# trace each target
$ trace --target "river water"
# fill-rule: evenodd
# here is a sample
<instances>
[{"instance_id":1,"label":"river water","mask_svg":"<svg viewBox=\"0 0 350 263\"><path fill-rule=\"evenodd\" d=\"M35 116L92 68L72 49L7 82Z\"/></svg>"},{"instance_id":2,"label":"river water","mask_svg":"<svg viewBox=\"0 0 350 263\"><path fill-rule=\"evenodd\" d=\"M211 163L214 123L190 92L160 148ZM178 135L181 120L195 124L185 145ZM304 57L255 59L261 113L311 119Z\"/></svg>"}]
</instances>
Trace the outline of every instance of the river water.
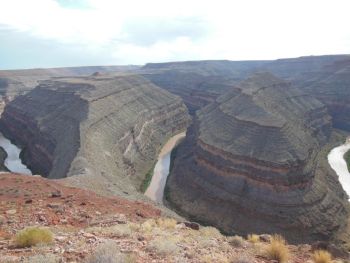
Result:
<instances>
[{"instance_id":1,"label":"river water","mask_svg":"<svg viewBox=\"0 0 350 263\"><path fill-rule=\"evenodd\" d=\"M16 173L20 173L30 175L32 174L30 170L21 162L20 155L21 149L19 148L15 145L11 143L8 139L4 137L2 133L0 133L0 146L6 151L8 156L6 158L4 163L7 168L12 172Z\"/></svg>"},{"instance_id":2,"label":"river water","mask_svg":"<svg viewBox=\"0 0 350 263\"><path fill-rule=\"evenodd\" d=\"M186 136L185 132L176 135L170 138L166 144L163 147L158 157L158 160L155 166L152 178L150 184L145 193L150 199L158 203L162 204L163 202L164 190L166 182L167 177L169 173L170 163L170 158L171 152L176 145L178 141Z\"/></svg>"},{"instance_id":3,"label":"river water","mask_svg":"<svg viewBox=\"0 0 350 263\"><path fill-rule=\"evenodd\" d=\"M346 142L346 143L331 150L331 151L328 156L328 161L333 170L334 170L339 177L339 180L342 186L346 193L350 196L350 173L347 166L344 156L345 153L350 150L350 139L348 138Z\"/></svg>"}]
</instances>

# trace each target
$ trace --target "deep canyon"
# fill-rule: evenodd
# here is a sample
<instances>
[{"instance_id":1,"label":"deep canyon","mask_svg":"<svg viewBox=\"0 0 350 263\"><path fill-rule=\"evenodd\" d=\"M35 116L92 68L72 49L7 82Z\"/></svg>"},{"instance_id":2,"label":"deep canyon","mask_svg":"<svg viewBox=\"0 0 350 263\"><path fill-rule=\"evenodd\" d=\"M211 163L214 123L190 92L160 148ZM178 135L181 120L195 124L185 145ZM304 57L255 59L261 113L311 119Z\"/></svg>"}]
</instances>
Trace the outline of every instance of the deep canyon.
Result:
<instances>
[{"instance_id":1,"label":"deep canyon","mask_svg":"<svg viewBox=\"0 0 350 263\"><path fill-rule=\"evenodd\" d=\"M21 158L33 173L52 179L60 179L68 184L90 189L101 194L124 196L131 199L147 199L140 190L147 173L155 164L161 149L171 137L187 130L186 138L178 145L172 159L169 152L167 157L172 166L165 188L165 204L189 219L217 227L223 232L232 234L265 233L280 233L293 243L320 240L342 242L350 236L344 234L349 216L348 197L333 170L328 163L327 156L330 150L341 143L350 132L350 55L306 57L268 61L197 61L148 64L142 67L93 67L0 72L0 87L3 111L0 121L1 132L22 149Z\"/></svg>"}]
</instances>

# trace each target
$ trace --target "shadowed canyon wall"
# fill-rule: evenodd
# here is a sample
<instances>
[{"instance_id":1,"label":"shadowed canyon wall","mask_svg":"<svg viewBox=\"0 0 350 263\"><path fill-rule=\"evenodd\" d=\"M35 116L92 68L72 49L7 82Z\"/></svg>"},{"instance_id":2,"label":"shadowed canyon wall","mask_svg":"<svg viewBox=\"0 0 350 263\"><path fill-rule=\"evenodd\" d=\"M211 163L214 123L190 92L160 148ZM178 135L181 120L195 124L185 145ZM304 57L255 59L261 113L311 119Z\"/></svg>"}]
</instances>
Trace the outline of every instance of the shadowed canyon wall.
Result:
<instances>
[{"instance_id":1,"label":"shadowed canyon wall","mask_svg":"<svg viewBox=\"0 0 350 263\"><path fill-rule=\"evenodd\" d=\"M347 197L335 175L327 165L324 147L328 142L332 127L331 118L325 105L320 101L305 94L288 83L267 73L259 73L249 78L224 95L218 97L216 101L199 110L184 142L179 146L174 163L167 185L167 199L176 210L196 220L219 227L223 232L244 234L253 233L282 233L291 241L295 242L322 239L331 239L335 232L344 226L348 215Z\"/></svg>"}]
</instances>

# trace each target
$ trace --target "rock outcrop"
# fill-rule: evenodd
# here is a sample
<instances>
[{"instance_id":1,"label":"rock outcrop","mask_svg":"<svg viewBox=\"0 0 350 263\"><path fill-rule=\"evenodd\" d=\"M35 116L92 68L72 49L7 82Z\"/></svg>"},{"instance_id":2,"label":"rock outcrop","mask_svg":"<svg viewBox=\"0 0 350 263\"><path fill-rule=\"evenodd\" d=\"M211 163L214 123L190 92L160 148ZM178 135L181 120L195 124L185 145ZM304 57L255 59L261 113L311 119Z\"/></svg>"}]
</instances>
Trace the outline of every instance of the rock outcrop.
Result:
<instances>
[{"instance_id":1,"label":"rock outcrop","mask_svg":"<svg viewBox=\"0 0 350 263\"><path fill-rule=\"evenodd\" d=\"M178 147L173 167L167 183L166 196L171 205L178 211L198 221L216 226L226 233L281 233L293 242L331 239L335 232L344 226L348 215L347 197L336 177L327 164L325 146L328 142L332 126L331 118L326 107L322 102L303 93L290 84L267 73L259 73L249 78L198 112L185 141Z\"/></svg>"},{"instance_id":2,"label":"rock outcrop","mask_svg":"<svg viewBox=\"0 0 350 263\"><path fill-rule=\"evenodd\" d=\"M91 188L98 192L105 193L109 191L117 194L136 192L148 170L152 167L158 151L167 138L185 129L189 122L189 117L185 106L180 98L157 87L142 77L131 74L118 74L114 76L97 76L69 78L58 78L54 80L44 81L32 91L23 96L19 96L5 107L0 123L3 133L21 147L23 160L34 173L50 178L59 178L70 177L71 182Z\"/></svg>"}]
</instances>

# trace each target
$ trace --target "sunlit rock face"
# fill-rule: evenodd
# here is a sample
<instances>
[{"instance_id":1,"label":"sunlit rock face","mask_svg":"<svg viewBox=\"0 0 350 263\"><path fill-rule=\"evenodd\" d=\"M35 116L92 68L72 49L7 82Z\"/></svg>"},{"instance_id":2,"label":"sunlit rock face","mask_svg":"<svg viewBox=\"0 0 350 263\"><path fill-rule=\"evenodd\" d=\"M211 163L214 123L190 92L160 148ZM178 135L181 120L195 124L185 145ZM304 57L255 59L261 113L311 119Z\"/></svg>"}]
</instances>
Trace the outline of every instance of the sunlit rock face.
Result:
<instances>
[{"instance_id":1,"label":"sunlit rock face","mask_svg":"<svg viewBox=\"0 0 350 263\"><path fill-rule=\"evenodd\" d=\"M180 98L161 89L142 77L132 74L117 74L113 76L105 76L101 75L88 77L62 78L43 82L33 90L25 95L18 97L6 106L0 124L4 134L23 148L23 159L35 174L40 174L49 178L61 178L68 177L75 183L91 188L98 192L110 191L117 194L124 192L132 193L137 191L145 175L155 161L158 151L169 137L181 131L185 130L189 122L189 117L185 106Z\"/></svg>"},{"instance_id":2,"label":"sunlit rock face","mask_svg":"<svg viewBox=\"0 0 350 263\"><path fill-rule=\"evenodd\" d=\"M167 184L167 199L173 207L182 213L196 220L219 227L223 232L244 234L253 233L281 233L292 241L300 241L332 238L334 232L344 225L348 213L346 196L335 176L329 169L323 149L329 138L332 126L331 119L326 107L322 102L303 93L290 84L268 73L259 73L252 76L198 112L185 141L178 148L173 168Z\"/></svg>"}]
</instances>

